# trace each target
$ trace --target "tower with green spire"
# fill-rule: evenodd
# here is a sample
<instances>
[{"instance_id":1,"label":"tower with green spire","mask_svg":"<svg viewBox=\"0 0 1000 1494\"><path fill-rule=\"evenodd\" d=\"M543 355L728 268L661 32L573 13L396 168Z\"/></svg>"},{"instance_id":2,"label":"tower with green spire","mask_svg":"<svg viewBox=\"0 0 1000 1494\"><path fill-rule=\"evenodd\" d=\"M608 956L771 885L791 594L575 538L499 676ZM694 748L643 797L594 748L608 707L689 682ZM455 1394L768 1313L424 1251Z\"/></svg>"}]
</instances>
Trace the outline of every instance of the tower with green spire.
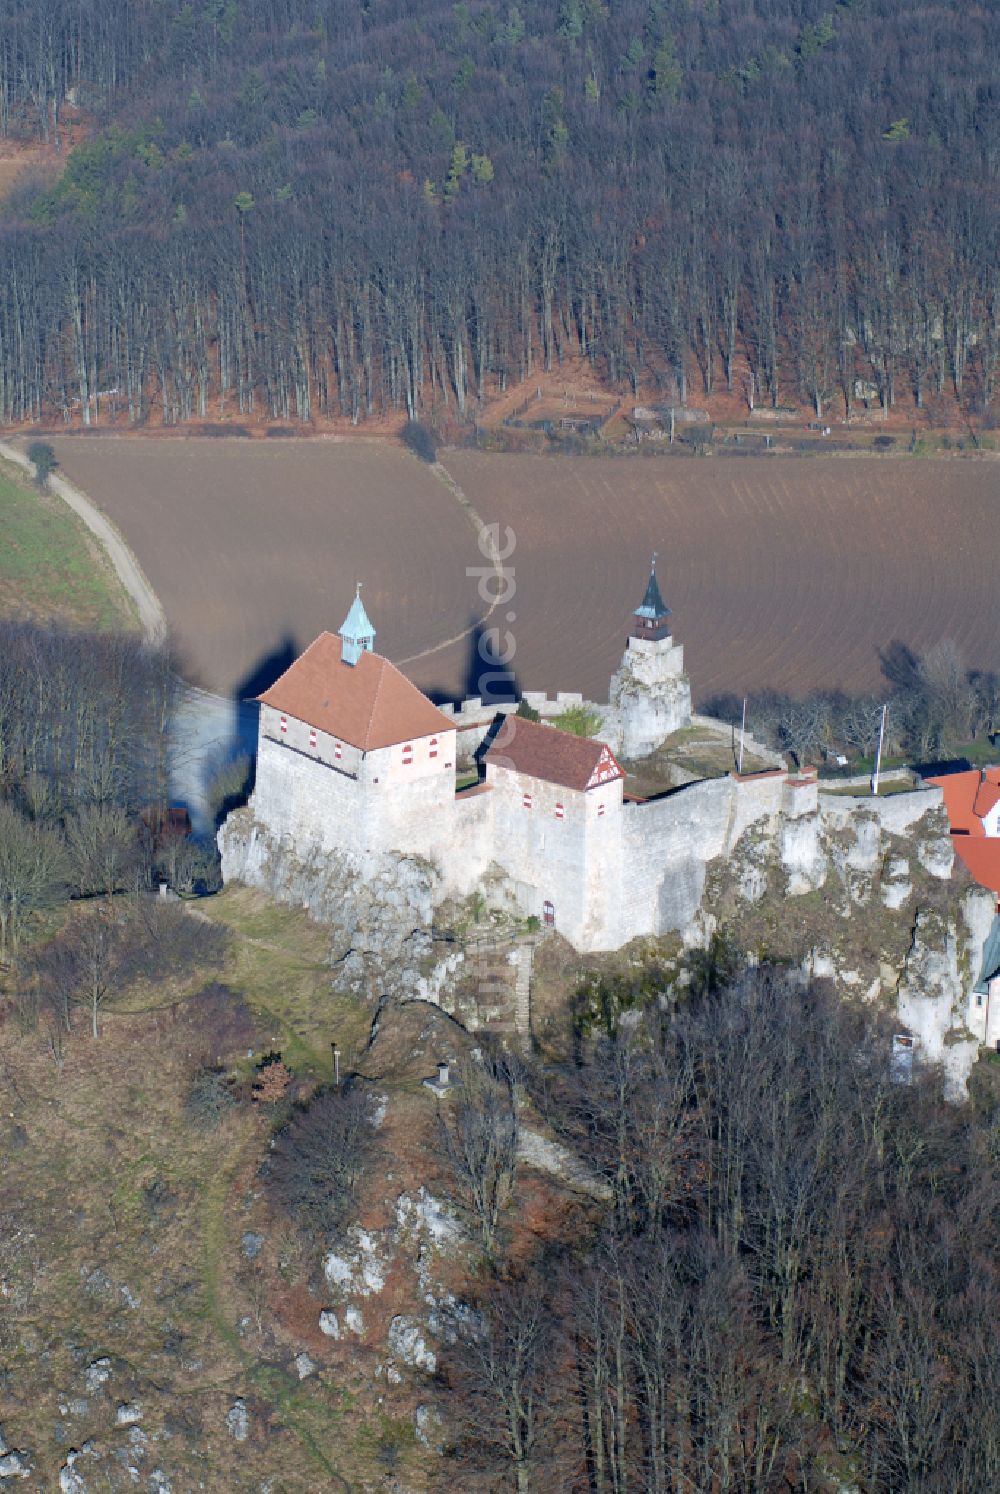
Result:
<instances>
[{"instance_id":1,"label":"tower with green spire","mask_svg":"<svg viewBox=\"0 0 1000 1494\"><path fill-rule=\"evenodd\" d=\"M356 665L362 652L374 652L375 630L367 614L360 597L361 583L357 582L356 596L339 631L339 636L342 640L341 659L343 663L352 666Z\"/></svg>"},{"instance_id":2,"label":"tower with green spire","mask_svg":"<svg viewBox=\"0 0 1000 1494\"><path fill-rule=\"evenodd\" d=\"M672 611L664 602L658 583L656 571L657 553L653 551L650 575L642 602L633 613L633 624L629 635L633 638L656 641L670 636L669 618Z\"/></svg>"}]
</instances>

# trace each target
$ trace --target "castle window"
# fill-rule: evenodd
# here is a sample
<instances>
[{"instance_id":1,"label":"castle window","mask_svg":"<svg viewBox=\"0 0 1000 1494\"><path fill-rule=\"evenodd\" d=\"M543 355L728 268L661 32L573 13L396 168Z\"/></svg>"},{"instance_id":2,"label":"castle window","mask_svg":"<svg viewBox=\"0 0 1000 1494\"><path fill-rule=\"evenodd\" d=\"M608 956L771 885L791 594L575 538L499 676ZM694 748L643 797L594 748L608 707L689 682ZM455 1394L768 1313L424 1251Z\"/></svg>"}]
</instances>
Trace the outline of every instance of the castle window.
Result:
<instances>
[{"instance_id":1,"label":"castle window","mask_svg":"<svg viewBox=\"0 0 1000 1494\"><path fill-rule=\"evenodd\" d=\"M565 813L563 804L557 803L555 806L555 818L561 820L563 819Z\"/></svg>"},{"instance_id":2,"label":"castle window","mask_svg":"<svg viewBox=\"0 0 1000 1494\"><path fill-rule=\"evenodd\" d=\"M982 993L977 993L977 998L976 1002L977 1008L981 1008L983 1005L983 997Z\"/></svg>"},{"instance_id":3,"label":"castle window","mask_svg":"<svg viewBox=\"0 0 1000 1494\"><path fill-rule=\"evenodd\" d=\"M546 927L555 927L555 912L554 905L550 900L546 900L543 904L543 920Z\"/></svg>"},{"instance_id":4,"label":"castle window","mask_svg":"<svg viewBox=\"0 0 1000 1494\"><path fill-rule=\"evenodd\" d=\"M342 757L342 745L338 740L334 745L334 756L335 760L340 760Z\"/></svg>"},{"instance_id":5,"label":"castle window","mask_svg":"<svg viewBox=\"0 0 1000 1494\"><path fill-rule=\"evenodd\" d=\"M598 817L604 817L605 813L605 807L603 803L598 805L597 814Z\"/></svg>"},{"instance_id":6,"label":"castle window","mask_svg":"<svg viewBox=\"0 0 1000 1494\"><path fill-rule=\"evenodd\" d=\"M435 758L438 756L438 738L431 738L429 746L429 758Z\"/></svg>"},{"instance_id":7,"label":"castle window","mask_svg":"<svg viewBox=\"0 0 1000 1494\"><path fill-rule=\"evenodd\" d=\"M309 739L309 747L314 749L317 745L317 728L310 728Z\"/></svg>"},{"instance_id":8,"label":"castle window","mask_svg":"<svg viewBox=\"0 0 1000 1494\"><path fill-rule=\"evenodd\" d=\"M280 718L280 731L282 735L287 734L287 717L283 714Z\"/></svg>"},{"instance_id":9,"label":"castle window","mask_svg":"<svg viewBox=\"0 0 1000 1494\"><path fill-rule=\"evenodd\" d=\"M413 761L413 748L412 744L405 744L402 749L402 759L403 765L410 765Z\"/></svg>"},{"instance_id":10,"label":"castle window","mask_svg":"<svg viewBox=\"0 0 1000 1494\"><path fill-rule=\"evenodd\" d=\"M532 807L532 795L527 792L523 794L522 801L522 806L529 811Z\"/></svg>"}]
</instances>

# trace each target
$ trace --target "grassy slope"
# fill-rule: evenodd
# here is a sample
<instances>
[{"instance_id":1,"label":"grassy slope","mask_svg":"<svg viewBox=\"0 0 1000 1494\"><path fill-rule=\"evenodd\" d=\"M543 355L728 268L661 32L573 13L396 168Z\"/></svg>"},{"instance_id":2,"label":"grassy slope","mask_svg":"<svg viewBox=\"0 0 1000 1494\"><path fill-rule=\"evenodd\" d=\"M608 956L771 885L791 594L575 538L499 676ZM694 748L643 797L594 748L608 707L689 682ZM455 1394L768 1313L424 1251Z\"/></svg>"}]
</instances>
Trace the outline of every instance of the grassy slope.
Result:
<instances>
[{"instance_id":1,"label":"grassy slope","mask_svg":"<svg viewBox=\"0 0 1000 1494\"><path fill-rule=\"evenodd\" d=\"M192 910L234 933L224 968L180 982L168 973L132 990L103 1017L101 1038L92 1043L80 1017L57 1070L41 1029L24 1032L4 1002L14 983L0 971L0 1165L3 1184L0 1237L0 1416L9 1445L32 1450L38 1487L55 1488L69 1448L92 1445L77 1467L90 1489L130 1487L122 1458L138 1470L144 1488L155 1466L167 1472L173 1488L257 1494L269 1478L283 1494L366 1494L391 1487L425 1491L442 1487L441 1459L414 1437L415 1406L438 1400L440 1388L417 1372L392 1385L383 1372L391 1318L426 1310L414 1239L396 1242L385 1291L364 1301L365 1336L336 1343L320 1334L317 1317L330 1298L287 1224L268 1211L259 1176L275 1112L244 1097L215 1130L200 1130L184 1106L194 1068L221 1055L228 1070L246 1079L265 1050L277 1047L299 1080L330 1081L330 1037L340 1044L345 1070L358 1067L388 1102L381 1152L370 1171L360 1216L365 1229L388 1230L399 1194L423 1184L446 1199L451 1181L438 1151L437 1103L421 1082L442 1054L458 1062L468 1040L446 1015L420 1002L395 1010L368 1047L373 1006L334 991L325 929L236 885ZM569 1205L546 1180L524 1173L511 1223L516 1251L536 1248L540 1232ZM461 1252L433 1263L438 1290L467 1291L467 1265ZM250 1438L237 1449L226 1428L226 1413L240 1396L250 1414ZM145 1449L115 1419L119 1406L140 1402ZM107 1384L87 1390L85 1367L102 1355L112 1362ZM257 1263L246 1261L240 1243L249 1229L265 1235ZM318 1372L300 1381L292 1360L301 1349L313 1356ZM222 980L231 994L206 1004L203 988Z\"/></svg>"},{"instance_id":2,"label":"grassy slope","mask_svg":"<svg viewBox=\"0 0 1000 1494\"><path fill-rule=\"evenodd\" d=\"M55 621L95 629L133 628L136 624L134 610L104 553L76 515L57 496L39 494L13 466L0 461L0 616L37 621Z\"/></svg>"},{"instance_id":3,"label":"grassy slope","mask_svg":"<svg viewBox=\"0 0 1000 1494\"><path fill-rule=\"evenodd\" d=\"M297 1344L237 1328L253 1310L253 1284L239 1250L271 1121L264 1107L243 1103L212 1133L194 1127L183 1105L193 1066L212 1040L202 1025L197 993L212 976L207 972L180 987L171 977L132 990L104 1019L101 1039L91 1043L80 1019L57 1071L41 1030L21 1034L14 1020L0 1021L0 1074L6 1081L0 1128L9 1222L0 1231L0 1276L14 1291L0 1321L0 1401L8 1442L33 1451L36 1471L54 1488L67 1449L93 1437L104 1459L126 1452L127 1429L115 1426L115 1407L128 1400L143 1403L143 1431L163 1444L149 1455L196 1488L252 1490L279 1467L287 1494L343 1487L334 1449L343 1443L343 1393L336 1380L323 1374L300 1384L289 1363ZM325 934L293 910L273 908L241 888L214 899L210 911L236 934L221 979L250 1005L256 1055L274 1043L301 1077L330 1078L329 1020L350 1063L364 1042L371 1016L360 1004L331 996ZM236 1395L246 1397L253 1429L236 1468L224 1418ZM84 1366L103 1354L112 1358L112 1377L102 1389L87 1393ZM109 1476L109 1462L80 1465L88 1479ZM75 1397L86 1401L86 1409L62 1411ZM254 1061L242 1058L236 1071L251 1071Z\"/></svg>"}]
</instances>

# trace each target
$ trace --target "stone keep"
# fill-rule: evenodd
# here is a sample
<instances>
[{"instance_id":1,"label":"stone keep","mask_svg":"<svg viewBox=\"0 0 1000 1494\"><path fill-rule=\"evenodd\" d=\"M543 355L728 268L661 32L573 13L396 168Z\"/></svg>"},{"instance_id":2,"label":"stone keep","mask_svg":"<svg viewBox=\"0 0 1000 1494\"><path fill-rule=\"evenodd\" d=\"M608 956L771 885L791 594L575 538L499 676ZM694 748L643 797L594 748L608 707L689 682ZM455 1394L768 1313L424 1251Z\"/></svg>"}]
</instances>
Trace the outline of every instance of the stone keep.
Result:
<instances>
[{"instance_id":1,"label":"stone keep","mask_svg":"<svg viewBox=\"0 0 1000 1494\"><path fill-rule=\"evenodd\" d=\"M323 633L261 697L256 782L251 803L256 821L275 841L287 841L300 855L346 853L363 860L387 853L428 857L449 852L454 799L455 725L386 660L374 652L375 633L358 595L338 635Z\"/></svg>"},{"instance_id":2,"label":"stone keep","mask_svg":"<svg viewBox=\"0 0 1000 1494\"><path fill-rule=\"evenodd\" d=\"M621 753L627 759L639 759L652 753L671 733L691 724L691 693L689 680L683 670L683 647L672 640L669 627L670 610L663 601L656 575L656 557L655 553L643 603L635 610L626 650L621 663L611 682L610 703L618 714L621 725Z\"/></svg>"}]
</instances>

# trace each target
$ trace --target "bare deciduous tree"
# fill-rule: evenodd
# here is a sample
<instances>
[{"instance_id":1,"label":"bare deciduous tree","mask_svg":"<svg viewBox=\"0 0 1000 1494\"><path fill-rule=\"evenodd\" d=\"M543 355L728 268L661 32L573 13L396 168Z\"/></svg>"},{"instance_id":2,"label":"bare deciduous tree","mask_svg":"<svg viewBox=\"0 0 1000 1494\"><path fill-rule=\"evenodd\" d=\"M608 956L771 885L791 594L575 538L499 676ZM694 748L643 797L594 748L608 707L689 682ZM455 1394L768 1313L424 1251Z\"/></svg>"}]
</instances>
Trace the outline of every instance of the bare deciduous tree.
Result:
<instances>
[{"instance_id":1,"label":"bare deciduous tree","mask_svg":"<svg viewBox=\"0 0 1000 1494\"><path fill-rule=\"evenodd\" d=\"M519 1132L518 1109L518 1083L508 1060L487 1058L481 1068L469 1065L462 1086L458 1089L449 1114L443 1109L438 1113L442 1149L452 1168L460 1202L479 1236L487 1261L497 1261L501 1216L511 1197L516 1176Z\"/></svg>"},{"instance_id":2,"label":"bare deciduous tree","mask_svg":"<svg viewBox=\"0 0 1000 1494\"><path fill-rule=\"evenodd\" d=\"M353 1217L358 1187L377 1149L377 1137L372 1122L372 1096L358 1084L342 1088L323 1090L295 1110L277 1138L264 1170L269 1192L308 1236L321 1240L337 1233Z\"/></svg>"},{"instance_id":3,"label":"bare deciduous tree","mask_svg":"<svg viewBox=\"0 0 1000 1494\"><path fill-rule=\"evenodd\" d=\"M497 1472L521 1494L540 1494L555 1487L549 1476L557 1386L554 1324L545 1278L540 1272L495 1281L477 1305L477 1325L462 1333L450 1362L458 1433L466 1465L485 1473L490 1482Z\"/></svg>"},{"instance_id":4,"label":"bare deciduous tree","mask_svg":"<svg viewBox=\"0 0 1000 1494\"><path fill-rule=\"evenodd\" d=\"M64 844L57 832L29 820L9 804L0 801L0 955L16 952L27 921L31 915L50 906L57 900L65 886L66 860Z\"/></svg>"},{"instance_id":5,"label":"bare deciduous tree","mask_svg":"<svg viewBox=\"0 0 1000 1494\"><path fill-rule=\"evenodd\" d=\"M143 869L143 845L138 826L121 807L94 804L83 807L66 821L66 842L75 890L81 897L99 893L108 896L135 885Z\"/></svg>"}]
</instances>

